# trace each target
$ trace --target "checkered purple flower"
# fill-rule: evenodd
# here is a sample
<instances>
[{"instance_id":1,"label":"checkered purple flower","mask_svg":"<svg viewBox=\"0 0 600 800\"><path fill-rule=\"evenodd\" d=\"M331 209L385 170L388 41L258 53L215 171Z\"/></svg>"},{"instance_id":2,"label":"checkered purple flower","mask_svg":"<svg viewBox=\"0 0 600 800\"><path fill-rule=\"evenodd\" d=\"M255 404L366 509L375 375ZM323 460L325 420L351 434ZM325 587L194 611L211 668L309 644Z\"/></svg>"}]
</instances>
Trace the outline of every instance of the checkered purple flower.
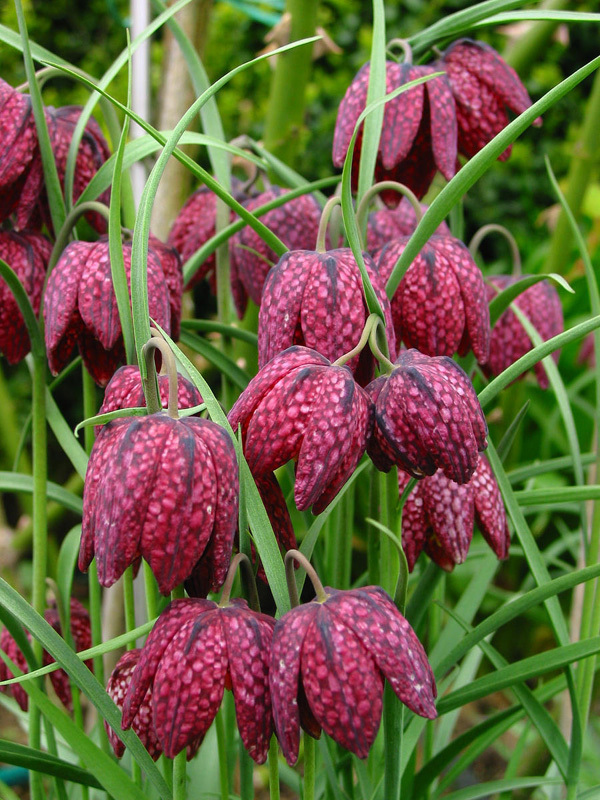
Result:
<instances>
[{"instance_id":1,"label":"checkered purple flower","mask_svg":"<svg viewBox=\"0 0 600 800\"><path fill-rule=\"evenodd\" d=\"M268 673L274 622L272 618L249 609L246 601L236 598L223 607L204 599L180 599L172 602L160 616L145 644L136 667L124 702L122 724L124 729L130 727L144 702L148 691L152 691L153 720L157 737L166 755L171 758L186 747L203 738L213 721L220 706L225 688L233 691L238 729L243 743L251 757L260 764L265 762L273 729Z\"/></svg>"},{"instance_id":2,"label":"checkered purple flower","mask_svg":"<svg viewBox=\"0 0 600 800\"><path fill-rule=\"evenodd\" d=\"M390 375L377 378L366 389L375 405L375 425L367 450L378 469L388 472L394 464L416 478L433 474L439 467L447 477L460 484L467 482L474 473L481 452L487 445L487 425L476 394L466 374L458 364L448 357L430 357L412 349L400 354Z\"/></svg>"},{"instance_id":3,"label":"checkered purple flower","mask_svg":"<svg viewBox=\"0 0 600 800\"><path fill-rule=\"evenodd\" d=\"M379 729L382 707L383 683L386 678L401 701L417 714L432 719L436 716L435 704L436 690L434 678L424 650L411 627L385 592L380 587L369 586L342 592L325 586L326 601L315 601L293 608L276 622L273 638L269 678L276 732L286 759L291 766L297 761L301 725L312 737L318 738L321 728L343 747L362 758L366 757Z\"/></svg>"}]
</instances>

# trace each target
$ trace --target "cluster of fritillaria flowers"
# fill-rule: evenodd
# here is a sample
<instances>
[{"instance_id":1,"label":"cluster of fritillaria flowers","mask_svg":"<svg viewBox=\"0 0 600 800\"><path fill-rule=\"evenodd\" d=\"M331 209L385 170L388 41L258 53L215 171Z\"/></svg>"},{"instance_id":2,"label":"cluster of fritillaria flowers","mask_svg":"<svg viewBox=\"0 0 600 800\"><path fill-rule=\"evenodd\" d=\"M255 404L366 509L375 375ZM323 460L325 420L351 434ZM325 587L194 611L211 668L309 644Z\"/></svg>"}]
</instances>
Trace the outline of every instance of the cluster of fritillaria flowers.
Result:
<instances>
[{"instance_id":1,"label":"cluster of fritillaria flowers","mask_svg":"<svg viewBox=\"0 0 600 800\"><path fill-rule=\"evenodd\" d=\"M100 414L118 415L98 429L85 480L79 566L85 572L95 558L99 583L106 588L145 559L165 597L183 584L189 596L174 599L159 616L143 648L126 652L111 675L106 689L153 757L195 754L217 713L226 688L232 690L241 740L254 761L263 764L274 732L290 765L298 759L300 727L315 738L323 731L360 758L366 757L380 727L384 678L407 708L426 718L435 718L436 685L423 646L390 597L376 585L345 591L323 586L298 550L289 511L275 472L292 460L295 468L293 496L298 511L324 512L366 457L383 473L398 468L399 494L404 496L401 536L410 571L423 551L446 571L466 559L475 521L498 558L507 558L510 539L500 492L486 457L487 424L471 381L452 356L472 353L486 374L495 375L532 346L514 311L507 311L491 332L489 302L513 279L497 276L487 286L470 250L443 223L411 263L391 298L385 288L424 211L420 204L437 171L450 180L460 164L457 156L471 157L507 124L506 108L519 113L531 103L516 75L490 47L464 39L451 45L432 66L387 62L387 92L415 79L444 72L387 102L375 174L386 181L377 190L386 204L365 220L366 251L361 257L349 247L330 247L326 228L335 199L322 211L312 195L298 196L265 213L261 219L289 249L281 258L248 226L230 238L231 292L240 318L251 301L259 306L258 371L228 412L229 429L199 415L204 402L194 385L177 373L171 349L156 330L144 349L145 364L122 366L126 356L103 216L88 217L101 236L95 241L72 241L59 253L42 294L52 245L39 229L52 233L30 100L0 81L0 121L6 143L0 155L1 214L13 228L0 233L0 253L24 284L36 314L42 307L49 368L61 373L77 348L88 371L105 392ZM239 473L236 435L284 556L293 608L276 621L243 599L229 599L240 555L234 556L239 515ZM148 315L175 340L179 334L183 286L182 265L215 233L216 197L203 186L185 204L165 245L150 236L147 255ZM333 165L342 166L358 119L366 105L370 71L365 64L342 99L333 144ZM560 304L552 288L540 282L516 301L542 336L549 338L561 328ZM12 364L25 357L29 344L21 313L1 283L0 347ZM97 124L86 127L76 167L75 199L108 154ZM78 111L46 109L46 119L61 181ZM257 194L236 183L233 194L249 211L284 198L288 190L272 186ZM301 562L313 581L316 598L301 606L295 593L294 562ZM78 605L71 608L71 630L78 650L90 644ZM13 639L5 631L0 645L23 670L26 665ZM202 263L187 288L208 277L215 287L214 259ZM122 248L125 279L131 288L131 242L125 233ZM66 706L70 702L65 674L54 672L55 689ZM117 756L125 747L113 729L107 732ZM358 173L361 133L353 157L353 173ZM167 374L156 375L157 350ZM50 608L46 620L56 627L56 614ZM541 366L536 371L541 385L547 377ZM125 415L146 405L147 414ZM222 589L220 602L207 598ZM254 570L266 581L261 563ZM363 198L364 212L374 193Z\"/></svg>"}]
</instances>

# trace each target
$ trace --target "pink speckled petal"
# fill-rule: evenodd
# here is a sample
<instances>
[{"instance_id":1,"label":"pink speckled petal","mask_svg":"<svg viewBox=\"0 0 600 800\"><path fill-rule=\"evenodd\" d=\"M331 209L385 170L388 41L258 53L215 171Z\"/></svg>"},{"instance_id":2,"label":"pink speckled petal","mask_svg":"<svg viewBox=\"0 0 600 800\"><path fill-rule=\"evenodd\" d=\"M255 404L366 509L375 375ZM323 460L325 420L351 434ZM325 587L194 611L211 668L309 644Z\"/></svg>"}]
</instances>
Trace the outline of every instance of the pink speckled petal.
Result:
<instances>
[{"instance_id":1,"label":"pink speckled petal","mask_svg":"<svg viewBox=\"0 0 600 800\"><path fill-rule=\"evenodd\" d=\"M359 71L348 88L340 105L336 121L333 144L333 163L336 168L342 167L357 120L366 106L366 102L370 70L370 66L367 62ZM357 150L359 145L357 141Z\"/></svg>"},{"instance_id":2,"label":"pink speckled petal","mask_svg":"<svg viewBox=\"0 0 600 800\"><path fill-rule=\"evenodd\" d=\"M315 603L296 607L282 616L276 623L273 634L269 678L275 728L284 756L290 765L296 764L298 756L300 729L299 693L300 659L302 645L308 629L318 609Z\"/></svg>"},{"instance_id":3,"label":"pink speckled petal","mask_svg":"<svg viewBox=\"0 0 600 800\"><path fill-rule=\"evenodd\" d=\"M434 160L438 169L448 181L455 175L457 159L457 126L455 104L450 84L446 76L438 76L426 82L425 87L429 99L431 126L431 142ZM421 69L433 72L438 70L432 67L423 68Z\"/></svg>"},{"instance_id":4,"label":"pink speckled petal","mask_svg":"<svg viewBox=\"0 0 600 800\"><path fill-rule=\"evenodd\" d=\"M407 560L409 571L412 572L425 543L427 528L422 497L420 488L424 481L420 481L414 488L406 500L402 510L402 545ZM403 492L411 476L399 468L398 470L399 492Z\"/></svg>"},{"instance_id":5,"label":"pink speckled petal","mask_svg":"<svg viewBox=\"0 0 600 800\"><path fill-rule=\"evenodd\" d=\"M487 542L499 559L505 559L509 556L510 537L504 505L497 482L487 459L484 455L480 455L479 462L471 481L474 492L474 498L475 516L479 529Z\"/></svg>"},{"instance_id":6,"label":"pink speckled petal","mask_svg":"<svg viewBox=\"0 0 600 800\"><path fill-rule=\"evenodd\" d=\"M437 716L434 701L437 694L434 677L425 652L412 628L383 589L375 586L368 586L363 588L344 592L335 592L327 602L330 613L339 617L348 628L355 634L387 679L400 700L417 714L432 719Z\"/></svg>"},{"instance_id":7,"label":"pink speckled petal","mask_svg":"<svg viewBox=\"0 0 600 800\"><path fill-rule=\"evenodd\" d=\"M149 688L152 684L157 667L171 641L181 629L183 624L189 620L194 620L203 613L218 608L214 602L199 598L175 599L162 612L149 635L139 659L138 665L134 673L123 705L122 726L124 730L132 726L133 720L142 704Z\"/></svg>"},{"instance_id":8,"label":"pink speckled petal","mask_svg":"<svg viewBox=\"0 0 600 800\"><path fill-rule=\"evenodd\" d=\"M438 470L434 475L424 479L422 483L421 492L430 529L425 544L426 553L443 568L449 570L453 569L454 565L463 563L467 556L473 534L474 512L474 493L471 482L460 485L449 479Z\"/></svg>"},{"instance_id":9,"label":"pink speckled petal","mask_svg":"<svg viewBox=\"0 0 600 800\"><path fill-rule=\"evenodd\" d=\"M226 642L231 680L235 703L237 723L241 738L249 754L257 764L263 764L266 760L273 728L273 721L268 677L272 636L275 623L273 618L249 610L244 600L234 600L231 606L221 610L221 617Z\"/></svg>"},{"instance_id":10,"label":"pink speckled petal","mask_svg":"<svg viewBox=\"0 0 600 800\"><path fill-rule=\"evenodd\" d=\"M60 346L62 340L67 337L70 341L72 350L75 344L77 328L81 323L77 305L80 281L88 257L93 251L96 245L86 242L76 241L70 243L65 249L56 265L50 274L44 299L44 316L46 345L49 355Z\"/></svg>"},{"instance_id":11,"label":"pink speckled petal","mask_svg":"<svg viewBox=\"0 0 600 800\"><path fill-rule=\"evenodd\" d=\"M310 708L323 730L342 746L361 758L366 758L379 729L382 707L383 679L372 658L359 640L341 619L331 611L329 601L319 605L303 641L301 660L302 681Z\"/></svg>"},{"instance_id":12,"label":"pink speckled petal","mask_svg":"<svg viewBox=\"0 0 600 800\"><path fill-rule=\"evenodd\" d=\"M0 637L0 648L16 665L22 672L27 673L29 669L24 655L18 646L15 640L7 629L3 628ZM28 707L28 696L24 689L18 684L11 685L0 687L0 691L12 695L15 700L23 711L27 711ZM2 670L0 673L0 680L5 680L14 677L12 671L2 662ZM31 635L25 630L28 639L31 640Z\"/></svg>"},{"instance_id":13,"label":"pink speckled petal","mask_svg":"<svg viewBox=\"0 0 600 800\"><path fill-rule=\"evenodd\" d=\"M406 158L412 147L419 129L424 105L424 86L420 84L402 93L387 103L384 113L384 121L379 150L381 158L381 163L384 169L391 170ZM387 82L386 89L387 93L405 84L422 76L426 68L392 62L387 62L386 68Z\"/></svg>"},{"instance_id":14,"label":"pink speckled petal","mask_svg":"<svg viewBox=\"0 0 600 800\"><path fill-rule=\"evenodd\" d=\"M89 254L86 260L85 269L81 275L79 286L78 305L83 323L92 335L97 338L104 348L108 350L115 346L121 334L121 328L116 298L112 284L112 278L108 242L100 240ZM130 259L130 250L124 247L124 259ZM129 262L126 267L126 271L131 268Z\"/></svg>"},{"instance_id":15,"label":"pink speckled petal","mask_svg":"<svg viewBox=\"0 0 600 800\"><path fill-rule=\"evenodd\" d=\"M205 735L213 721L222 701L228 667L227 655L220 610L215 609L183 623L165 650L156 671L153 686L154 726L159 740L167 757L172 758L195 740Z\"/></svg>"}]
</instances>

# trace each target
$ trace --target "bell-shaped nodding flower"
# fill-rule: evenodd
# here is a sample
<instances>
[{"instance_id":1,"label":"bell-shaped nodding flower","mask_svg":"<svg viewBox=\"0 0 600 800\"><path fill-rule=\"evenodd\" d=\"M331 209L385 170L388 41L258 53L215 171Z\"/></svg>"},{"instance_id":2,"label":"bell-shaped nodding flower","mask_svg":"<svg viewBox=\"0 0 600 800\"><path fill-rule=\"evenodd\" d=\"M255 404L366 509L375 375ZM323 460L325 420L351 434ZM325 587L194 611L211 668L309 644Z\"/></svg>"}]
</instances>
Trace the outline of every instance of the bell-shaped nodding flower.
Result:
<instances>
[{"instance_id":1,"label":"bell-shaped nodding flower","mask_svg":"<svg viewBox=\"0 0 600 800\"><path fill-rule=\"evenodd\" d=\"M471 348L478 360L484 361L488 358L490 343L490 325L489 308L482 274L466 246L453 236L436 234L431 237L407 270L391 300L391 307L397 341L402 340L408 348L415 348L428 356L466 354ZM390 242L374 255L382 281L386 282L410 238L405 236Z\"/></svg>"},{"instance_id":2,"label":"bell-shaped nodding flower","mask_svg":"<svg viewBox=\"0 0 600 800\"><path fill-rule=\"evenodd\" d=\"M106 425L98 436L91 453L84 487L82 537L79 558L79 569L86 570L95 554L100 585L111 586L140 555L150 564L161 592L166 595L189 576L196 563L210 545L214 563L211 589L219 588L225 578L230 559L238 515L238 470L234 446L226 431L211 421L195 417L175 419L162 412L146 416L118 419Z\"/></svg>"},{"instance_id":3,"label":"bell-shaped nodding flower","mask_svg":"<svg viewBox=\"0 0 600 800\"><path fill-rule=\"evenodd\" d=\"M240 396L229 414L229 421L235 431L241 425L245 457L254 475L270 473L291 459L297 460L295 490L296 507L301 511L313 506L313 513L320 513L336 495L351 475L364 452L372 426L372 405L366 392L355 382L349 369L332 365L329 360L312 349L296 346L277 355L263 367Z\"/></svg>"},{"instance_id":4,"label":"bell-shaped nodding flower","mask_svg":"<svg viewBox=\"0 0 600 800\"><path fill-rule=\"evenodd\" d=\"M467 483L460 485L449 479L440 471L420 480L406 500L402 513L402 544L411 572L422 550L443 569L450 571L457 565L465 561L472 540L474 521L487 542L500 560L508 557L510 538L503 501L495 478L486 457L480 453L478 464L472 477ZM411 477L399 469L399 490L403 491Z\"/></svg>"},{"instance_id":5,"label":"bell-shaped nodding flower","mask_svg":"<svg viewBox=\"0 0 600 800\"><path fill-rule=\"evenodd\" d=\"M52 246L48 239L42 235L31 231L16 232L10 231L0 231L0 258L8 264L16 274L25 289L35 313L38 314L48 262L51 254ZM15 298L5 281L0 277L0 352L12 365L20 362L30 350L30 341L26 325Z\"/></svg>"},{"instance_id":6,"label":"bell-shaped nodding flower","mask_svg":"<svg viewBox=\"0 0 600 800\"><path fill-rule=\"evenodd\" d=\"M231 237L230 244L231 278L231 287L237 312L240 318L244 315L249 297L260 306L264 281L270 268L279 259L275 253L251 227L247 226ZM302 195L262 215L259 219L291 250L299 250L313 247L317 238L321 210L315 198L310 195ZM279 187L271 187L270 189L244 203L250 212L290 191Z\"/></svg>"},{"instance_id":7,"label":"bell-shaped nodding flower","mask_svg":"<svg viewBox=\"0 0 600 800\"><path fill-rule=\"evenodd\" d=\"M458 151L468 157L472 157L496 136L508 123L507 108L519 115L531 106L531 100L517 73L506 63L494 49L487 44L467 39L461 39L451 44L433 66L445 71L456 105L456 119L458 127ZM503 161L509 157L511 150L510 145L499 158ZM540 125L542 120L538 118L533 124Z\"/></svg>"},{"instance_id":8,"label":"bell-shaped nodding flower","mask_svg":"<svg viewBox=\"0 0 600 800\"><path fill-rule=\"evenodd\" d=\"M120 368L116 371L106 387L103 402L98 412L99 415L126 408L142 407L146 405L146 400L143 389L139 367L128 365ZM199 392L189 380L179 373L177 377L178 389L177 405L179 409L187 409L202 404L203 400ZM167 375L157 375L160 399L164 408L168 405L169 380Z\"/></svg>"},{"instance_id":9,"label":"bell-shaped nodding flower","mask_svg":"<svg viewBox=\"0 0 600 800\"><path fill-rule=\"evenodd\" d=\"M303 250L288 251L270 271L265 282L259 316L258 342L259 366L262 367L277 354L294 345L304 345L315 350L333 362L354 348L360 340L369 312L365 299L361 274L353 254L348 247L322 252ZM396 356L390 304L383 283L370 256L365 254L365 265L375 292L386 316L388 339L392 360ZM367 346L347 364L361 385L368 383L374 376L375 359Z\"/></svg>"},{"instance_id":10,"label":"bell-shaped nodding flower","mask_svg":"<svg viewBox=\"0 0 600 800\"><path fill-rule=\"evenodd\" d=\"M50 275L44 299L45 336L50 368L55 375L67 364L77 345L87 369L98 384L104 387L125 358L124 347L116 298L112 282L108 238L102 237L96 242L73 241L67 246ZM178 256L172 251L168 258L162 257L151 242L148 249L148 277L149 315L164 329L177 336L181 306L182 281L181 266ZM123 248L125 270L129 283L131 266L131 243L125 242Z\"/></svg>"},{"instance_id":11,"label":"bell-shaped nodding flower","mask_svg":"<svg viewBox=\"0 0 600 800\"><path fill-rule=\"evenodd\" d=\"M400 354L390 375L377 378L366 389L375 404L375 426L367 450L378 469L387 472L395 464L416 478L434 473L437 468L457 483L462 484L471 479L478 462L479 454L487 445L487 425L476 394L468 377L459 365L448 357L430 357L411 349Z\"/></svg>"},{"instance_id":12,"label":"bell-shaped nodding flower","mask_svg":"<svg viewBox=\"0 0 600 800\"><path fill-rule=\"evenodd\" d=\"M268 675L274 620L266 615L251 610L243 599L234 599L222 607L207 599L176 599L163 611L146 641L124 702L122 725L124 729L131 726L147 695L148 689L152 691L153 720L157 737L166 755L172 757L189 745L203 738L213 721L220 706L225 687L233 691L238 729L243 743L251 757L259 764L265 762L273 727Z\"/></svg>"},{"instance_id":13,"label":"bell-shaped nodding flower","mask_svg":"<svg viewBox=\"0 0 600 800\"><path fill-rule=\"evenodd\" d=\"M92 645L90 617L88 612L77 599L71 597L70 606L70 626L72 639L76 651L89 649ZM6 627L0 635L0 649L4 651L24 674L28 672L28 666L24 655ZM72 696L69 678L65 670L59 669L50 673L50 679L56 694L66 708L72 711ZM0 687L0 691L12 695L23 711L28 709L28 696L24 689L18 684L12 684L4 687ZM52 605L44 611L44 619L62 636L62 631L56 606ZM0 681L8 680L14 676L2 660L0 664ZM43 655L43 665L47 666L56 660L44 650ZM84 662L89 669L93 671L93 664L91 660ZM27 638L31 641L31 634L25 630Z\"/></svg>"},{"instance_id":14,"label":"bell-shaped nodding flower","mask_svg":"<svg viewBox=\"0 0 600 800\"><path fill-rule=\"evenodd\" d=\"M448 181L454 176L456 164L456 120L454 100L446 76L439 75L400 94L385 104L383 125L375 169L376 181L393 180L406 184L419 198L424 197L438 169ZM365 64L349 86L339 108L333 142L333 165L339 168L343 165L354 129L360 115L366 107L370 68L370 64ZM436 72L432 67L386 61L386 94L411 81ZM359 132L353 156L353 184L357 182L362 136ZM394 190L385 190L380 195L387 206L395 207L401 199Z\"/></svg>"},{"instance_id":15,"label":"bell-shaped nodding flower","mask_svg":"<svg viewBox=\"0 0 600 800\"><path fill-rule=\"evenodd\" d=\"M338 743L361 758L366 757L379 729L382 707L383 683L386 678L401 701L417 714L432 719L436 717L434 701L436 694L435 681L424 650L411 627L382 588L368 586L357 590L341 591L325 587L326 598L295 607L276 622L273 638L269 678L276 732L286 759L291 766L297 761L301 725L312 737L319 737L321 728Z\"/></svg>"},{"instance_id":16,"label":"bell-shaped nodding flower","mask_svg":"<svg viewBox=\"0 0 600 800\"><path fill-rule=\"evenodd\" d=\"M532 349L532 344L528 334L515 313L509 308L498 319L491 333L489 358L481 363L482 371L489 376L497 376L517 360ZM528 319L544 341L563 332L563 316L561 303L556 290L550 282L542 281L529 287L513 301ZM489 278L487 289L488 302L492 300L498 292L507 288L523 276L494 275ZM538 362L533 366L539 384L542 389L548 388L549 382L544 365ZM552 356L557 363L561 351L555 351ZM518 379L524 378L527 373L523 372Z\"/></svg>"}]
</instances>

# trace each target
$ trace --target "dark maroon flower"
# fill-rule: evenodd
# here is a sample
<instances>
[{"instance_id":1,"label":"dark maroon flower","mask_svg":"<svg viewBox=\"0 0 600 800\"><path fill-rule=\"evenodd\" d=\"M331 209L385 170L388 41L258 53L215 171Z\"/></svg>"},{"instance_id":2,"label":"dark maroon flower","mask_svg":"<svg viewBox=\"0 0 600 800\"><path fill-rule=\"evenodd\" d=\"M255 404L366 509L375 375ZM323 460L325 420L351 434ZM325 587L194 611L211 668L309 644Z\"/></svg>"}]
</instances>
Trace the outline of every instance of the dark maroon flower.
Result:
<instances>
[{"instance_id":1,"label":"dark maroon flower","mask_svg":"<svg viewBox=\"0 0 600 800\"><path fill-rule=\"evenodd\" d=\"M21 195L33 161L38 151L37 133L33 116L30 98L16 90L0 78L0 222L5 220L14 210Z\"/></svg>"},{"instance_id":2,"label":"dark maroon flower","mask_svg":"<svg viewBox=\"0 0 600 800\"><path fill-rule=\"evenodd\" d=\"M258 342L259 366L263 366L278 353L296 344L304 345L317 351L333 362L349 351L358 344L369 314L365 298L361 273L350 248L342 248L321 253L316 251L299 250L287 251L269 273L265 282L259 316ZM390 305L383 283L370 256L365 253L365 265L375 292L386 315L391 357L395 359L395 343ZM368 383L373 377L375 361L368 347L347 363L361 385Z\"/></svg>"},{"instance_id":3,"label":"dark maroon flower","mask_svg":"<svg viewBox=\"0 0 600 800\"><path fill-rule=\"evenodd\" d=\"M463 485L459 485L438 471L431 476L423 478L412 491L405 503L402 514L402 544L411 572L420 553L424 549L428 556L445 570L451 571L455 565L465 562L473 534L473 523L477 524L483 536L500 560L508 557L510 538L503 501L496 481L485 455L480 455L477 467L471 479ZM400 493L405 489L410 477L399 469L399 483Z\"/></svg>"},{"instance_id":4,"label":"dark maroon flower","mask_svg":"<svg viewBox=\"0 0 600 800\"><path fill-rule=\"evenodd\" d=\"M409 200L404 197L395 209L384 208L376 210L369 215L367 227L367 249L371 254L399 237L411 235L417 227L417 219L415 211ZM452 235L446 222L442 221L434 233L444 236ZM429 207L421 204L423 214Z\"/></svg>"},{"instance_id":5,"label":"dark maroon flower","mask_svg":"<svg viewBox=\"0 0 600 800\"><path fill-rule=\"evenodd\" d=\"M420 198L425 195L438 169L448 181L455 174L456 158L456 120L454 102L446 76L438 76L404 92L385 105L384 118L375 171L376 180L394 180L405 184ZM360 115L366 107L370 65L365 64L354 79L341 102L337 118L333 146L333 165L339 168L343 165L354 129ZM432 67L404 64L388 61L386 65L386 94L411 81L436 72ZM357 182L362 136L362 132L358 135L353 158L353 185ZM394 207L400 202L400 195L391 189L380 194L387 206Z\"/></svg>"},{"instance_id":6,"label":"dark maroon flower","mask_svg":"<svg viewBox=\"0 0 600 800\"><path fill-rule=\"evenodd\" d=\"M200 186L188 199L180 211L171 228L167 243L176 249L185 263L196 251L215 235L216 226L217 197L207 186ZM215 280L214 271L216 262L214 253L207 257L185 288L189 290L207 276L213 289ZM246 193L244 183L232 177L232 195L240 203L250 198ZM231 212L232 222L236 217L235 213Z\"/></svg>"},{"instance_id":7,"label":"dark maroon flower","mask_svg":"<svg viewBox=\"0 0 600 800\"><path fill-rule=\"evenodd\" d=\"M66 247L50 276L44 300L44 311L46 346L51 370L55 375L67 364L77 345L86 367L98 385L105 386L125 357L118 308L112 282L108 238L102 237L96 242L73 241ZM161 259L151 243L148 248L148 288L150 316L169 333L178 330L181 301L180 294L171 295L170 286L177 282L172 274L173 258ZM131 242L124 242L123 247L125 270L129 282L131 266Z\"/></svg>"},{"instance_id":8,"label":"dark maroon flower","mask_svg":"<svg viewBox=\"0 0 600 800\"><path fill-rule=\"evenodd\" d=\"M233 296L238 314L241 318L245 312L248 296L260 306L263 285L269 269L279 259L251 227L247 226L230 238L231 283ZM317 239L320 217L320 208L315 198L310 195L302 195L261 216L260 220L291 250L299 250L313 248ZM278 187L271 188L243 204L250 211L273 200L289 191Z\"/></svg>"},{"instance_id":9,"label":"dark maroon flower","mask_svg":"<svg viewBox=\"0 0 600 800\"><path fill-rule=\"evenodd\" d=\"M72 598L70 602L70 625L73 642L76 652L88 649L92 646L90 620L88 612L77 599ZM4 651L24 674L28 672L28 666L24 655L7 629L3 629L0 638L0 649ZM50 678L56 694L66 708L72 711L72 697L69 678L64 670L59 669L50 673ZM23 711L28 709L28 695L18 683L0 688L4 692L13 696ZM62 636L58 612L55 605L45 609L44 616L45 620ZM8 680L14 676L5 664L0 662L0 681ZM44 666L54 663L54 658L44 650L43 655L43 662ZM93 664L91 660L84 662L89 669L93 671ZM26 637L31 641L31 634L25 629Z\"/></svg>"},{"instance_id":10,"label":"dark maroon flower","mask_svg":"<svg viewBox=\"0 0 600 800\"><path fill-rule=\"evenodd\" d=\"M397 341L402 340L408 348L415 348L430 356L459 354L464 355L471 349L479 360L486 361L489 352L490 336L489 308L482 273L464 244L450 235L433 235L424 246L409 267L390 302ZM374 255L382 281L387 282L410 237L405 236L391 242Z\"/></svg>"},{"instance_id":11,"label":"dark maroon flower","mask_svg":"<svg viewBox=\"0 0 600 800\"><path fill-rule=\"evenodd\" d=\"M73 177L73 201L76 201L101 166L110 156L110 150L98 123L91 117L85 127L78 149ZM43 169L40 150L38 150L32 163L27 181L18 203L16 213L18 228L39 227L43 221L51 230L52 222L45 190L43 184ZM58 175L63 191L69 149L73 134L82 110L78 105L57 108L49 107L45 108L45 116ZM99 233L105 233L107 229L105 218L98 214L92 213L85 216L91 224ZM97 199L107 205L111 196L108 189Z\"/></svg>"},{"instance_id":12,"label":"dark maroon flower","mask_svg":"<svg viewBox=\"0 0 600 800\"><path fill-rule=\"evenodd\" d=\"M276 732L285 757L290 765L296 762L298 755L300 724L311 736L318 737L321 728L338 743L361 758L366 757L379 729L382 706L383 683L386 678L401 701L416 713L431 719L437 717L434 702L436 695L435 681L424 650L411 627L382 588L370 586L343 592L325 586L327 598L324 602L313 601L295 608L283 615L275 624L269 677Z\"/></svg>"},{"instance_id":13,"label":"dark maroon flower","mask_svg":"<svg viewBox=\"0 0 600 800\"><path fill-rule=\"evenodd\" d=\"M86 570L95 554L100 585L111 586L140 555L150 564L161 592L165 595L187 578L210 542L214 550L213 588L218 588L224 581L230 560L238 513L238 473L234 445L225 430L213 422L196 417L174 419L162 412L146 416L118 419L104 426L96 441L89 460L84 489L82 538L79 559L80 569Z\"/></svg>"},{"instance_id":14,"label":"dark maroon flower","mask_svg":"<svg viewBox=\"0 0 600 800\"><path fill-rule=\"evenodd\" d=\"M489 357L481 366L487 376L497 376L517 360L532 349L531 340L514 312L509 308L500 317L495 324L491 334ZM562 307L556 290L550 282L542 281L529 287L513 301L529 320L544 341L557 335L563 331L563 318ZM488 301L492 300L498 292L508 288L521 277L501 275L494 275L489 278L487 288ZM534 368L539 385L545 390L548 386L548 378L543 364L538 362ZM557 363L560 352L555 351L552 355ZM525 372L519 376L520 380L525 376Z\"/></svg>"},{"instance_id":15,"label":"dark maroon flower","mask_svg":"<svg viewBox=\"0 0 600 800\"><path fill-rule=\"evenodd\" d=\"M31 302L34 312L38 314L46 271L52 248L51 243L43 235L29 231L20 232L0 231L0 256L13 270L23 285ZM12 365L20 362L30 350L29 334L22 315L12 293L4 280L0 277L0 351Z\"/></svg>"},{"instance_id":16,"label":"dark maroon flower","mask_svg":"<svg viewBox=\"0 0 600 800\"><path fill-rule=\"evenodd\" d=\"M395 464L416 478L433 474L438 467L451 479L460 484L467 482L474 473L479 457L478 453L486 448L487 425L476 394L466 374L458 364L448 357L430 357L411 349L400 354L390 375L379 377L366 388L375 405L375 426L367 450L378 469L387 472Z\"/></svg>"},{"instance_id":17,"label":"dark maroon flower","mask_svg":"<svg viewBox=\"0 0 600 800\"><path fill-rule=\"evenodd\" d=\"M291 459L297 460L295 494L296 507L302 511L313 505L313 513L320 513L336 495L351 475L364 452L372 424L372 408L367 394L354 380L349 368L332 366L330 361L312 349L297 346L277 355L258 373L238 399L228 417L234 431L241 425L245 457L254 476L270 473Z\"/></svg>"},{"instance_id":18,"label":"dark maroon flower","mask_svg":"<svg viewBox=\"0 0 600 800\"><path fill-rule=\"evenodd\" d=\"M273 729L268 673L274 620L266 615L250 610L243 599L234 599L222 608L212 601L201 599L180 599L172 602L160 616L147 640L132 678L123 709L123 729L130 727L149 689L152 693L154 727L161 746L168 757L173 757L185 747L203 738L216 716L226 687L233 690L238 729L243 743L251 757L259 764L265 762Z\"/></svg>"},{"instance_id":19,"label":"dark maroon flower","mask_svg":"<svg viewBox=\"0 0 600 800\"><path fill-rule=\"evenodd\" d=\"M445 70L456 105L456 119L458 127L458 151L469 158L473 156L497 135L508 123L507 108L519 115L532 105L526 90L514 69L507 64L494 49L487 44L466 39L453 42L434 66ZM505 160L509 157L511 150L510 145L498 159ZM542 124L539 117L533 124Z\"/></svg>"},{"instance_id":20,"label":"dark maroon flower","mask_svg":"<svg viewBox=\"0 0 600 800\"><path fill-rule=\"evenodd\" d=\"M106 691L118 708L122 711L125 698L130 685L133 673L137 666L142 650L134 649L123 654L113 670L107 684ZM156 734L152 717L152 690L149 688L139 705L131 726L154 761L158 760L163 751ZM121 758L125 751L125 745L105 720L104 725L109 740L117 758Z\"/></svg>"}]
</instances>

